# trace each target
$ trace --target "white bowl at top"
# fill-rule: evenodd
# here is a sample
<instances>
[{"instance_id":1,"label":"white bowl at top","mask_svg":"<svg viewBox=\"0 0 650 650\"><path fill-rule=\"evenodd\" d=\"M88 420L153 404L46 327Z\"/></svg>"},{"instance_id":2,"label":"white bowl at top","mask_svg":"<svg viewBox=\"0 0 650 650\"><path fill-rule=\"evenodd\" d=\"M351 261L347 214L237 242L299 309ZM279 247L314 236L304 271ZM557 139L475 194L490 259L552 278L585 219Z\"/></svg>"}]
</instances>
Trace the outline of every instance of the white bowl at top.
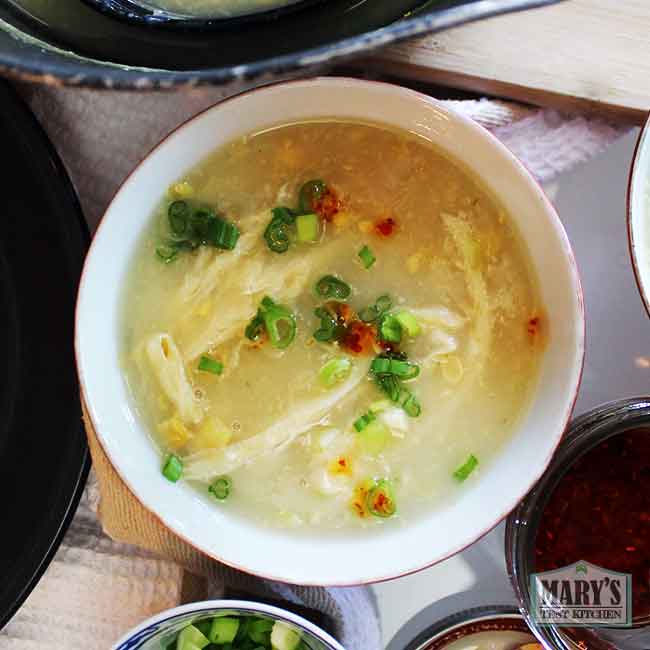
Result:
<instances>
[{"instance_id":1,"label":"white bowl at top","mask_svg":"<svg viewBox=\"0 0 650 650\"><path fill-rule=\"evenodd\" d=\"M646 309L650 315L650 116L639 135L634 156L629 179L627 202L627 211L629 246L637 284Z\"/></svg>"},{"instance_id":2,"label":"white bowl at top","mask_svg":"<svg viewBox=\"0 0 650 650\"><path fill-rule=\"evenodd\" d=\"M456 553L486 533L508 514L546 469L571 414L580 381L584 350L584 319L582 295L576 264L566 235L556 213L537 184L513 155L488 132L427 96L394 85L341 78L319 78L264 87L227 100L203 112L172 133L134 170L112 201L95 236L85 264L77 305L76 352L82 392L96 433L111 462L137 498L175 533L208 555L251 573L299 584L345 585L384 580L415 571ZM127 270L141 235L160 199L161 192L218 147L236 138L277 124L326 117L379 122L421 134L474 171L506 207L528 247L546 309L550 333L539 382L529 410L500 454L456 502L408 525L366 535L310 536L260 527L208 506L189 486L169 483L161 474L159 456L132 405L118 360L121 336L118 313Z\"/></svg>"}]
</instances>

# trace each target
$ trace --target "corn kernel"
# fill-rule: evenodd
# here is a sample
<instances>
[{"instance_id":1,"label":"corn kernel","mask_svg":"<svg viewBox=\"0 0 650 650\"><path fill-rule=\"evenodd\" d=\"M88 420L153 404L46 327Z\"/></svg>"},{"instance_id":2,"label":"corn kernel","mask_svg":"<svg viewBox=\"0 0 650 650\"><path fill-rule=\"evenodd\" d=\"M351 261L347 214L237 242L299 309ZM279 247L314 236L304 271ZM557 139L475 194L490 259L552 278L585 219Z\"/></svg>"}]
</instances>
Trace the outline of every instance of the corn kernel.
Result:
<instances>
[{"instance_id":1,"label":"corn kernel","mask_svg":"<svg viewBox=\"0 0 650 650\"><path fill-rule=\"evenodd\" d=\"M179 449L185 446L189 441L192 436L192 434L178 417L175 416L157 425L159 432L163 435L168 446L173 449Z\"/></svg>"},{"instance_id":2,"label":"corn kernel","mask_svg":"<svg viewBox=\"0 0 650 650\"><path fill-rule=\"evenodd\" d=\"M175 198L191 198L194 194L194 189L191 184L186 181L182 181L184 182L177 183L171 186L170 191L171 196Z\"/></svg>"},{"instance_id":3,"label":"corn kernel","mask_svg":"<svg viewBox=\"0 0 650 650\"><path fill-rule=\"evenodd\" d=\"M373 225L372 221L366 220L362 220L358 222L358 228L360 232L366 234L370 233L373 229Z\"/></svg>"},{"instance_id":4,"label":"corn kernel","mask_svg":"<svg viewBox=\"0 0 650 650\"><path fill-rule=\"evenodd\" d=\"M415 253L408 257L406 262L406 266L407 270L410 274L415 274L419 270L422 259L422 253Z\"/></svg>"}]
</instances>

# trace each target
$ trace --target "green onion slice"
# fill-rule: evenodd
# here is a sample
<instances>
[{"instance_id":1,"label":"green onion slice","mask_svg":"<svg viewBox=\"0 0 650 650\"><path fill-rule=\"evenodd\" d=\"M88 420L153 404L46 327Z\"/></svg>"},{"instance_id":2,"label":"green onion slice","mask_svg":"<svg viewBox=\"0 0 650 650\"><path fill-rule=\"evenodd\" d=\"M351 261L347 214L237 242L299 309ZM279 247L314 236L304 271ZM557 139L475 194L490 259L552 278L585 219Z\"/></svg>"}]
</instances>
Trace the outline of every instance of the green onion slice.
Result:
<instances>
[{"instance_id":1,"label":"green onion slice","mask_svg":"<svg viewBox=\"0 0 650 650\"><path fill-rule=\"evenodd\" d=\"M398 321L403 331L405 331L408 336L413 337L418 336L421 332L421 328L415 316L410 312L406 310L399 310L394 315L395 319Z\"/></svg>"},{"instance_id":2,"label":"green onion slice","mask_svg":"<svg viewBox=\"0 0 650 650\"><path fill-rule=\"evenodd\" d=\"M299 192L299 208L302 214L313 212L315 207L316 202L320 200L327 191L327 185L321 180L316 179L305 182Z\"/></svg>"},{"instance_id":3,"label":"green onion slice","mask_svg":"<svg viewBox=\"0 0 650 650\"><path fill-rule=\"evenodd\" d=\"M333 298L341 300L347 299L351 293L351 289L349 285L335 276L331 275L325 275L316 283L315 290L318 296L325 298Z\"/></svg>"},{"instance_id":4,"label":"green onion slice","mask_svg":"<svg viewBox=\"0 0 650 650\"><path fill-rule=\"evenodd\" d=\"M356 431L359 432L363 431L370 423L376 419L375 415L372 411L368 411L354 422L353 425Z\"/></svg>"},{"instance_id":5,"label":"green onion slice","mask_svg":"<svg viewBox=\"0 0 650 650\"><path fill-rule=\"evenodd\" d=\"M262 301L258 313L262 320L272 345L277 348L282 349L286 348L295 338L297 328L295 315L286 306L275 303L270 297L266 296Z\"/></svg>"},{"instance_id":6,"label":"green onion slice","mask_svg":"<svg viewBox=\"0 0 650 650\"><path fill-rule=\"evenodd\" d=\"M392 307L392 299L387 295L382 295L377 300L374 305L363 308L359 315L360 319L365 322L373 322L383 315L387 311Z\"/></svg>"},{"instance_id":7,"label":"green onion slice","mask_svg":"<svg viewBox=\"0 0 650 650\"><path fill-rule=\"evenodd\" d=\"M270 638L273 626L273 622L267 619L255 619L251 621L248 630L248 635L251 640L256 643L259 644L265 648L271 647Z\"/></svg>"},{"instance_id":8,"label":"green onion slice","mask_svg":"<svg viewBox=\"0 0 650 650\"><path fill-rule=\"evenodd\" d=\"M479 463L478 459L471 453L464 464L460 466L453 472L453 476L459 481L461 482L465 481L474 470L475 470Z\"/></svg>"},{"instance_id":9,"label":"green onion slice","mask_svg":"<svg viewBox=\"0 0 650 650\"><path fill-rule=\"evenodd\" d=\"M293 211L286 207L277 207L272 209L272 217L270 222L264 232L264 238L270 250L277 253L283 253L288 250L290 242L289 232L290 226L294 225L295 217Z\"/></svg>"},{"instance_id":10,"label":"green onion slice","mask_svg":"<svg viewBox=\"0 0 650 650\"><path fill-rule=\"evenodd\" d=\"M208 372L216 375L220 375L223 371L224 367L223 363L210 357L206 355L201 355L198 366L198 370Z\"/></svg>"},{"instance_id":11,"label":"green onion slice","mask_svg":"<svg viewBox=\"0 0 650 650\"><path fill-rule=\"evenodd\" d=\"M376 262L376 258L370 248L366 244L358 251L358 257L360 258L364 268L369 269Z\"/></svg>"},{"instance_id":12,"label":"green onion slice","mask_svg":"<svg viewBox=\"0 0 650 650\"><path fill-rule=\"evenodd\" d=\"M249 340L258 341L264 330L264 322L259 313L250 321L245 330L245 335Z\"/></svg>"},{"instance_id":13,"label":"green onion slice","mask_svg":"<svg viewBox=\"0 0 650 650\"><path fill-rule=\"evenodd\" d=\"M212 484L208 488L210 493L217 499L223 501L229 497L232 487L232 480L227 476L220 476L214 480Z\"/></svg>"},{"instance_id":14,"label":"green onion slice","mask_svg":"<svg viewBox=\"0 0 650 650\"><path fill-rule=\"evenodd\" d=\"M352 368L352 364L350 360L346 358L338 358L327 361L319 371L319 379L321 384L326 388L330 388L339 383L348 377Z\"/></svg>"},{"instance_id":15,"label":"green onion slice","mask_svg":"<svg viewBox=\"0 0 650 650\"><path fill-rule=\"evenodd\" d=\"M171 230L176 235L184 235L188 227L188 222L190 214L190 208L186 201L174 201L169 205L168 212L168 219Z\"/></svg>"},{"instance_id":16,"label":"green onion slice","mask_svg":"<svg viewBox=\"0 0 650 650\"><path fill-rule=\"evenodd\" d=\"M385 314L381 319L379 327L379 335L380 339L387 342L396 343L400 342L402 337L402 328L400 323L394 315L390 314Z\"/></svg>"},{"instance_id":17,"label":"green onion slice","mask_svg":"<svg viewBox=\"0 0 650 650\"><path fill-rule=\"evenodd\" d=\"M418 399L411 392L406 389L402 389L407 392L402 405L403 410L411 417L418 417L421 413L421 406Z\"/></svg>"},{"instance_id":18,"label":"green onion slice","mask_svg":"<svg viewBox=\"0 0 650 650\"><path fill-rule=\"evenodd\" d=\"M382 356L377 356L371 363L370 369L372 374L379 375L387 374L394 375L403 380L413 379L419 375L420 369L416 364L404 360Z\"/></svg>"},{"instance_id":19,"label":"green onion slice","mask_svg":"<svg viewBox=\"0 0 650 650\"><path fill-rule=\"evenodd\" d=\"M297 216L295 220L296 228L296 237L298 242L305 243L316 242L320 235L320 222L319 217L315 214L311 213Z\"/></svg>"},{"instance_id":20,"label":"green onion slice","mask_svg":"<svg viewBox=\"0 0 650 650\"><path fill-rule=\"evenodd\" d=\"M325 307L318 307L313 313L321 320L320 328L314 332L313 337L320 342L331 342L339 339L342 335L344 328L338 324L336 317Z\"/></svg>"},{"instance_id":21,"label":"green onion slice","mask_svg":"<svg viewBox=\"0 0 650 650\"><path fill-rule=\"evenodd\" d=\"M175 483L181 478L183 470L183 464L181 459L177 456L171 453L166 459L162 469L163 475L171 482Z\"/></svg>"},{"instance_id":22,"label":"green onion slice","mask_svg":"<svg viewBox=\"0 0 650 650\"><path fill-rule=\"evenodd\" d=\"M378 517L385 518L392 516L396 513L396 505L393 488L390 482L384 479L379 479L369 491L367 496L366 503L368 510L374 515Z\"/></svg>"},{"instance_id":23,"label":"green onion slice","mask_svg":"<svg viewBox=\"0 0 650 650\"><path fill-rule=\"evenodd\" d=\"M166 264L173 262L177 258L179 250L176 248L167 245L163 245L156 248L156 254L159 259Z\"/></svg>"}]
</instances>

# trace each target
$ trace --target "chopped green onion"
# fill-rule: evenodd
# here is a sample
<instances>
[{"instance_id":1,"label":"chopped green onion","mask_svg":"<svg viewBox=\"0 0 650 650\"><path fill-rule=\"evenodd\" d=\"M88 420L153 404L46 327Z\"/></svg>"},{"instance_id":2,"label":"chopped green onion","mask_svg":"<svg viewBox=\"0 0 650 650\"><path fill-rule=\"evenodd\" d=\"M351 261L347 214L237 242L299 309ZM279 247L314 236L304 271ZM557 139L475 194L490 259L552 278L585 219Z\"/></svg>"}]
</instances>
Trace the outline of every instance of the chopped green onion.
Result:
<instances>
[{"instance_id":1,"label":"chopped green onion","mask_svg":"<svg viewBox=\"0 0 650 650\"><path fill-rule=\"evenodd\" d=\"M250 321L245 330L245 335L249 340L258 341L264 330L264 322L258 311L258 314Z\"/></svg>"},{"instance_id":2,"label":"chopped green onion","mask_svg":"<svg viewBox=\"0 0 650 650\"><path fill-rule=\"evenodd\" d=\"M319 379L321 384L327 388L330 388L347 378L350 373L352 366L352 364L350 360L346 358L336 358L328 361L319 371Z\"/></svg>"},{"instance_id":3,"label":"chopped green onion","mask_svg":"<svg viewBox=\"0 0 650 650\"><path fill-rule=\"evenodd\" d=\"M193 625L189 625L182 629L177 638L176 646L176 650L201 650L210 643L209 639L196 627Z\"/></svg>"},{"instance_id":4,"label":"chopped green onion","mask_svg":"<svg viewBox=\"0 0 650 650\"><path fill-rule=\"evenodd\" d=\"M260 337L263 331L266 331L273 346L281 349L285 348L294 340L297 328L295 316L286 306L275 303L270 297L266 296L262 300L256 316L250 321L245 330L245 336L252 341L257 341Z\"/></svg>"},{"instance_id":5,"label":"chopped green onion","mask_svg":"<svg viewBox=\"0 0 650 650\"><path fill-rule=\"evenodd\" d=\"M297 328L295 315L284 305L277 304L268 296L263 299L258 313L262 319L272 345L277 348L282 349L286 348L295 338Z\"/></svg>"},{"instance_id":6,"label":"chopped green onion","mask_svg":"<svg viewBox=\"0 0 650 650\"><path fill-rule=\"evenodd\" d=\"M399 379L393 375L385 375L377 377L377 382L380 387L393 403L399 403L401 392L401 385Z\"/></svg>"},{"instance_id":7,"label":"chopped green onion","mask_svg":"<svg viewBox=\"0 0 650 650\"><path fill-rule=\"evenodd\" d=\"M301 648L306 647L301 644L301 635L299 631L280 621L275 621L272 629L270 641L271 647L275 650L299 650L299 645Z\"/></svg>"},{"instance_id":8,"label":"chopped green onion","mask_svg":"<svg viewBox=\"0 0 650 650\"><path fill-rule=\"evenodd\" d=\"M372 411L368 411L354 422L353 425L357 432L363 431L370 423L376 419L375 415Z\"/></svg>"},{"instance_id":9,"label":"chopped green onion","mask_svg":"<svg viewBox=\"0 0 650 650\"><path fill-rule=\"evenodd\" d=\"M395 514L396 510L396 506L394 494L392 486L389 481L382 479L377 481L375 485L369 490L366 501L367 508L372 514L378 517L385 518L389 517Z\"/></svg>"},{"instance_id":10,"label":"chopped green onion","mask_svg":"<svg viewBox=\"0 0 650 650\"><path fill-rule=\"evenodd\" d=\"M184 235L188 226L188 221L190 213L190 208L186 201L173 201L168 208L168 219L171 230L176 235Z\"/></svg>"},{"instance_id":11,"label":"chopped green onion","mask_svg":"<svg viewBox=\"0 0 650 650\"><path fill-rule=\"evenodd\" d=\"M209 634L212 623L212 619L204 619L200 621L196 621L192 623L206 638L209 638Z\"/></svg>"},{"instance_id":12,"label":"chopped green onion","mask_svg":"<svg viewBox=\"0 0 650 650\"><path fill-rule=\"evenodd\" d=\"M392 299L387 295L383 295L379 297L374 305L362 309L360 313L360 319L365 322L372 322L376 320L392 307Z\"/></svg>"},{"instance_id":13,"label":"chopped green onion","mask_svg":"<svg viewBox=\"0 0 650 650\"><path fill-rule=\"evenodd\" d=\"M318 296L325 298L335 298L340 300L344 300L350 296L351 291L350 286L335 276L331 275L325 275L316 283L315 290Z\"/></svg>"},{"instance_id":14,"label":"chopped green onion","mask_svg":"<svg viewBox=\"0 0 650 650\"><path fill-rule=\"evenodd\" d=\"M382 317L379 328L379 336L382 341L397 343L401 341L402 333L401 324L393 314L387 314Z\"/></svg>"},{"instance_id":15,"label":"chopped green onion","mask_svg":"<svg viewBox=\"0 0 650 650\"><path fill-rule=\"evenodd\" d=\"M296 228L296 237L298 242L306 243L317 241L320 235L320 220L316 214L311 213L297 216L295 220Z\"/></svg>"},{"instance_id":16,"label":"chopped green onion","mask_svg":"<svg viewBox=\"0 0 650 650\"><path fill-rule=\"evenodd\" d=\"M221 374L224 368L224 366L222 362L215 360L210 357L206 355L202 355L199 362L198 366L198 370L208 372L217 375Z\"/></svg>"},{"instance_id":17,"label":"chopped green onion","mask_svg":"<svg viewBox=\"0 0 650 650\"><path fill-rule=\"evenodd\" d=\"M289 236L289 227L295 222L295 217L293 213L289 208L283 207L277 207L272 209L272 218L264 233L264 237L270 250L277 253L283 253L288 250L290 241Z\"/></svg>"},{"instance_id":18,"label":"chopped green onion","mask_svg":"<svg viewBox=\"0 0 650 650\"><path fill-rule=\"evenodd\" d=\"M374 322L377 319L378 315L375 305L371 306L365 307L359 312L359 317L363 322L370 323Z\"/></svg>"},{"instance_id":19,"label":"chopped green onion","mask_svg":"<svg viewBox=\"0 0 650 650\"><path fill-rule=\"evenodd\" d=\"M420 369L417 365L407 361L383 356L377 356L371 363L370 372L375 375L394 375L401 379L405 380L412 379L418 376Z\"/></svg>"},{"instance_id":20,"label":"chopped green onion","mask_svg":"<svg viewBox=\"0 0 650 650\"><path fill-rule=\"evenodd\" d=\"M181 459L174 454L170 454L166 459L162 471L163 475L171 482L175 483L181 478L183 470L183 464Z\"/></svg>"},{"instance_id":21,"label":"chopped green onion","mask_svg":"<svg viewBox=\"0 0 650 650\"><path fill-rule=\"evenodd\" d=\"M453 473L453 475L457 480L461 482L465 481L478 465L479 463L478 459L471 453L468 458L463 465L459 466Z\"/></svg>"},{"instance_id":22,"label":"chopped green onion","mask_svg":"<svg viewBox=\"0 0 650 650\"><path fill-rule=\"evenodd\" d=\"M236 636L239 628L240 622L237 618L225 616L227 617L217 617L213 618L210 630L208 637L211 643L219 645L228 643L232 643Z\"/></svg>"},{"instance_id":23,"label":"chopped green onion","mask_svg":"<svg viewBox=\"0 0 650 650\"><path fill-rule=\"evenodd\" d=\"M401 358L388 357L384 355L375 358L371 363L370 372L375 378L378 385L391 401L401 406L410 417L418 417L421 413L421 406L417 398L412 394L410 390L402 385L402 380L414 379L421 371L418 366Z\"/></svg>"},{"instance_id":24,"label":"chopped green onion","mask_svg":"<svg viewBox=\"0 0 650 650\"><path fill-rule=\"evenodd\" d=\"M227 476L222 476L215 479L208 489L211 494L218 500L223 500L227 499L230 494L232 486L232 480Z\"/></svg>"},{"instance_id":25,"label":"chopped green onion","mask_svg":"<svg viewBox=\"0 0 650 650\"><path fill-rule=\"evenodd\" d=\"M378 298L375 305L379 313L383 313L391 308L392 304L392 300L389 295L385 294Z\"/></svg>"},{"instance_id":26,"label":"chopped green onion","mask_svg":"<svg viewBox=\"0 0 650 650\"><path fill-rule=\"evenodd\" d=\"M391 432L388 426L383 422L374 418L359 432L357 436L359 444L364 452L369 455L376 456L384 450L391 437Z\"/></svg>"},{"instance_id":27,"label":"chopped green onion","mask_svg":"<svg viewBox=\"0 0 650 650\"><path fill-rule=\"evenodd\" d=\"M201 245L208 245L227 250L234 249L241 233L235 224L217 215L210 207L193 207L191 203L185 200L177 200L169 204L167 211L167 216L169 225L173 238L157 249L156 254L166 263L173 261L181 250L193 250Z\"/></svg>"},{"instance_id":28,"label":"chopped green onion","mask_svg":"<svg viewBox=\"0 0 650 650\"><path fill-rule=\"evenodd\" d=\"M255 619L249 624L248 634L249 638L256 643L258 643L265 647L270 647L270 637L273 626L273 622L267 619Z\"/></svg>"},{"instance_id":29,"label":"chopped green onion","mask_svg":"<svg viewBox=\"0 0 650 650\"><path fill-rule=\"evenodd\" d=\"M415 337L421 333L421 328L415 316L411 312L404 310L400 310L395 313L394 316L408 336Z\"/></svg>"},{"instance_id":30,"label":"chopped green onion","mask_svg":"<svg viewBox=\"0 0 650 650\"><path fill-rule=\"evenodd\" d=\"M313 312L321 321L320 328L314 332L313 337L320 342L330 342L338 339L342 334L343 328L339 325L335 316L325 307L319 307Z\"/></svg>"},{"instance_id":31,"label":"chopped green onion","mask_svg":"<svg viewBox=\"0 0 650 650\"><path fill-rule=\"evenodd\" d=\"M179 249L164 245L156 248L156 253L157 257L163 261L164 263L168 264L174 261L178 255Z\"/></svg>"},{"instance_id":32,"label":"chopped green onion","mask_svg":"<svg viewBox=\"0 0 650 650\"><path fill-rule=\"evenodd\" d=\"M218 248L226 250L233 250L235 247L240 235L240 231L234 224L219 217L214 217L209 220L205 240L207 242Z\"/></svg>"},{"instance_id":33,"label":"chopped green onion","mask_svg":"<svg viewBox=\"0 0 650 650\"><path fill-rule=\"evenodd\" d=\"M405 412L411 417L418 417L421 413L421 406L418 399L409 391L406 397L402 403L402 407Z\"/></svg>"},{"instance_id":34,"label":"chopped green onion","mask_svg":"<svg viewBox=\"0 0 650 650\"><path fill-rule=\"evenodd\" d=\"M358 256L361 260L364 268L368 269L375 263L376 259L370 248L365 244L358 253Z\"/></svg>"},{"instance_id":35,"label":"chopped green onion","mask_svg":"<svg viewBox=\"0 0 650 650\"><path fill-rule=\"evenodd\" d=\"M311 180L302 185L299 194L299 209L302 214L313 212L315 207L316 202L320 200L327 191L327 185L321 180Z\"/></svg>"}]
</instances>

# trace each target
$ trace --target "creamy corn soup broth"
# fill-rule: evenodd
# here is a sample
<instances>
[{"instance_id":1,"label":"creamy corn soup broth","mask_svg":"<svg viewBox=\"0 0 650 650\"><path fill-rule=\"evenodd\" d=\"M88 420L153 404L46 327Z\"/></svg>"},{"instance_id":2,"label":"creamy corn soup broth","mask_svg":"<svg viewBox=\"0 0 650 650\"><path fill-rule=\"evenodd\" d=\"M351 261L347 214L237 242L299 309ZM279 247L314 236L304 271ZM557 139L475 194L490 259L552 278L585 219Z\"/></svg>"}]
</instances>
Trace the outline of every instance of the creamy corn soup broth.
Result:
<instances>
[{"instance_id":1,"label":"creamy corn soup broth","mask_svg":"<svg viewBox=\"0 0 650 650\"><path fill-rule=\"evenodd\" d=\"M481 475L512 434L526 408L537 379L546 327L533 272L525 249L502 208L478 180L423 138L375 125L326 121L282 126L241 139L218 150L170 188L161 188L162 201L136 254L124 301L124 367L134 402L161 453L161 470L170 481L188 481L218 508L273 526L309 529L369 528L409 520L450 502Z\"/></svg>"}]
</instances>

